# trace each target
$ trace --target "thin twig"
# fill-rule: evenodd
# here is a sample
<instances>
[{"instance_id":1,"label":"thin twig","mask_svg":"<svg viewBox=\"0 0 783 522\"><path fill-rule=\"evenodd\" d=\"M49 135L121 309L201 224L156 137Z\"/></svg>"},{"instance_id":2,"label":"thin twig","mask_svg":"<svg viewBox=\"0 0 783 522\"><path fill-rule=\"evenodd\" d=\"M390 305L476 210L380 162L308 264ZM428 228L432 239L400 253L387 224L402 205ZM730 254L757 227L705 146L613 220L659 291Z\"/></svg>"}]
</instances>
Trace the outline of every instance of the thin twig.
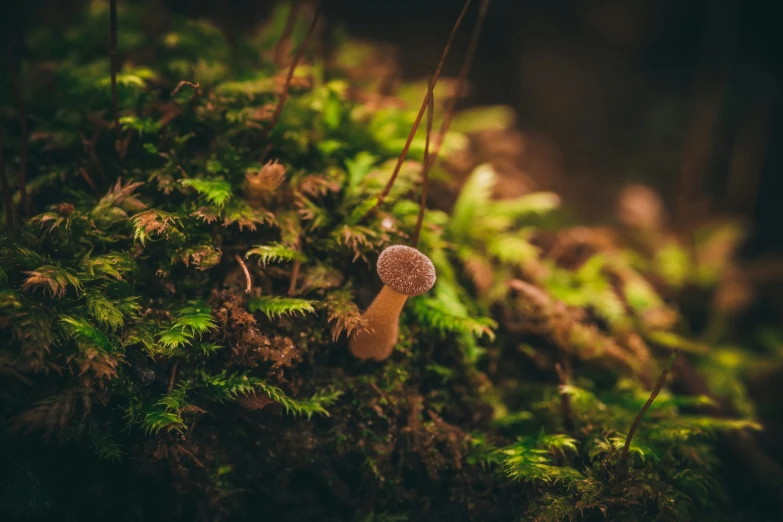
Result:
<instances>
[{"instance_id":1,"label":"thin twig","mask_svg":"<svg viewBox=\"0 0 783 522\"><path fill-rule=\"evenodd\" d=\"M295 292L296 288L296 284L300 269L301 263L300 259L295 259L293 263L288 292L288 296L293 296Z\"/></svg>"},{"instance_id":2,"label":"thin twig","mask_svg":"<svg viewBox=\"0 0 783 522\"><path fill-rule=\"evenodd\" d=\"M700 217L703 207L694 203L704 189L703 184L710 170L710 161L714 159L716 148L717 134L725 109L726 93L729 87L730 75L737 52L738 16L740 2L707 2L700 54L700 62L696 69L693 88L691 113L682 149L674 210L676 222L685 226Z\"/></svg>"},{"instance_id":3,"label":"thin twig","mask_svg":"<svg viewBox=\"0 0 783 522\"><path fill-rule=\"evenodd\" d=\"M6 373L16 378L23 383L28 386L32 386L34 385L33 381L32 381L20 373L16 370L8 366L0 368L0 373Z\"/></svg>"},{"instance_id":4,"label":"thin twig","mask_svg":"<svg viewBox=\"0 0 783 522\"><path fill-rule=\"evenodd\" d=\"M94 163L97 170L100 175L102 180L105 182L106 180L105 170L102 165L96 153L96 147L97 141L100 135L101 130L98 127L95 131L90 142L88 151L90 156Z\"/></svg>"},{"instance_id":5,"label":"thin twig","mask_svg":"<svg viewBox=\"0 0 783 522\"><path fill-rule=\"evenodd\" d=\"M264 131L261 137L261 141L266 140L276 125L282 113L283 108L288 98L288 92L296 67L301 59L318 22L322 10L323 2L321 1L318 5L314 14L313 18L302 43L298 49L290 66L284 86L271 120L269 124Z\"/></svg>"},{"instance_id":6,"label":"thin twig","mask_svg":"<svg viewBox=\"0 0 783 522\"><path fill-rule=\"evenodd\" d=\"M97 140L100 134L100 129L96 129L91 139L89 139L80 131L79 133L85 152L89 155L99 174L102 180L106 181L105 171L98 158L95 151Z\"/></svg>"},{"instance_id":7,"label":"thin twig","mask_svg":"<svg viewBox=\"0 0 783 522\"><path fill-rule=\"evenodd\" d=\"M1 129L0 131L0 180L6 211L6 219L9 229L13 229L16 223L13 203L9 184L5 167L5 162L3 148L3 134Z\"/></svg>"},{"instance_id":8,"label":"thin twig","mask_svg":"<svg viewBox=\"0 0 783 522\"><path fill-rule=\"evenodd\" d=\"M430 140L433 124L434 102L434 98L432 76L432 72L430 68L428 82L428 99L429 97L427 116L427 123L424 154L421 177L422 181L420 206L416 225L412 239L411 244L414 248L418 246L421 231L426 207L428 187L428 180L430 165Z\"/></svg>"},{"instance_id":9,"label":"thin twig","mask_svg":"<svg viewBox=\"0 0 783 522\"><path fill-rule=\"evenodd\" d=\"M621 470L627 462L629 450L634 434L646 412L652 404L660 392L665 382L669 372L675 360L679 349L675 349L669 358L648 399L636 417L628 433L618 465Z\"/></svg>"},{"instance_id":10,"label":"thin twig","mask_svg":"<svg viewBox=\"0 0 783 522\"><path fill-rule=\"evenodd\" d=\"M191 458L191 459L198 467L203 468L204 468L204 464L191 452L184 447L183 445L179 444L178 447L182 452L186 455Z\"/></svg>"},{"instance_id":11,"label":"thin twig","mask_svg":"<svg viewBox=\"0 0 783 522\"><path fill-rule=\"evenodd\" d=\"M9 43L7 56L9 76L11 80L14 95L18 108L20 121L21 141L20 163L19 174L19 189L24 210L27 218L31 217L31 207L26 188L26 172L28 160L29 136L28 125L23 96L20 86L13 56L12 45Z\"/></svg>"},{"instance_id":12,"label":"thin twig","mask_svg":"<svg viewBox=\"0 0 783 522\"><path fill-rule=\"evenodd\" d=\"M282 67L283 63L283 59L282 52L284 43L289 40L292 33L295 22L298 15L300 5L298 3L292 5L287 16L283 32L274 49L274 62L278 67Z\"/></svg>"},{"instance_id":13,"label":"thin twig","mask_svg":"<svg viewBox=\"0 0 783 522\"><path fill-rule=\"evenodd\" d=\"M363 215L360 221L362 221L372 214L382 205L384 200L389 194L400 172L402 165L406 158L413 139L420 124L427 106L429 98L429 91L423 101L409 134L391 177L382 191L379 195L374 206ZM432 79L433 90L436 85L447 56L449 52L457 31L464 17L472 0L466 0L463 9L454 26Z\"/></svg>"},{"instance_id":14,"label":"thin twig","mask_svg":"<svg viewBox=\"0 0 783 522\"><path fill-rule=\"evenodd\" d=\"M469 43L459 75L455 95L450 99L444 113L444 117L439 131L435 138L432 155L433 159L433 164L437 164L439 157L440 150L453 118L458 99L463 89L474 58L488 9L490 0L483 0L481 5L478 19Z\"/></svg>"},{"instance_id":15,"label":"thin twig","mask_svg":"<svg viewBox=\"0 0 783 522\"><path fill-rule=\"evenodd\" d=\"M172 390L173 390L176 378L179 361L176 361L173 366L171 371L170 380L167 391L168 394L171 394Z\"/></svg>"},{"instance_id":16,"label":"thin twig","mask_svg":"<svg viewBox=\"0 0 783 522\"><path fill-rule=\"evenodd\" d=\"M736 211L741 211L749 215L753 215L759 187L764 160L764 156L769 143L769 139L772 129L773 101L768 92L762 92L754 96L751 107L740 126L737 132L730 161L728 185L727 190L729 207Z\"/></svg>"},{"instance_id":17,"label":"thin twig","mask_svg":"<svg viewBox=\"0 0 783 522\"><path fill-rule=\"evenodd\" d=\"M242 268L244 272L246 280L246 286L245 293L250 295L252 288L252 282L250 274L248 269L246 265L242 259L239 254L235 254L235 258Z\"/></svg>"},{"instance_id":18,"label":"thin twig","mask_svg":"<svg viewBox=\"0 0 783 522\"><path fill-rule=\"evenodd\" d=\"M200 83L193 83L189 81L183 80L178 83L178 84L172 92L171 91L170 97L174 97L185 85L192 87L197 94L200 89Z\"/></svg>"},{"instance_id":19,"label":"thin twig","mask_svg":"<svg viewBox=\"0 0 783 522\"><path fill-rule=\"evenodd\" d=\"M96 185L92 179L87 172L85 168L81 167L80 166L79 171L81 175L85 181L94 193L98 195L99 191Z\"/></svg>"},{"instance_id":20,"label":"thin twig","mask_svg":"<svg viewBox=\"0 0 783 522\"><path fill-rule=\"evenodd\" d=\"M573 430L573 422L572 409L569 395L561 390L560 389L561 407L565 429L569 432ZM569 383L566 375L560 364L556 362L555 367L561 388Z\"/></svg>"},{"instance_id":21,"label":"thin twig","mask_svg":"<svg viewBox=\"0 0 783 522\"><path fill-rule=\"evenodd\" d=\"M118 105L118 97L116 77L117 67L117 0L110 0L110 65L112 98L113 118L115 130L118 134L120 131L120 127Z\"/></svg>"}]
</instances>

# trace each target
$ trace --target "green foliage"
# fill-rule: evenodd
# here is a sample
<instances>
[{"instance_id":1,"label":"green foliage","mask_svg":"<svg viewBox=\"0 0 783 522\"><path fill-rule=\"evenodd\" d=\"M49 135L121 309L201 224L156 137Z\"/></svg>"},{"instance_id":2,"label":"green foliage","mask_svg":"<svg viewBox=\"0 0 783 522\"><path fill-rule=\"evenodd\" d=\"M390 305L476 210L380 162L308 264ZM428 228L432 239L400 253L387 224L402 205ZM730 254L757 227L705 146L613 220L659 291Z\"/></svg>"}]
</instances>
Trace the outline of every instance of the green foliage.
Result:
<instances>
[{"instance_id":1,"label":"green foliage","mask_svg":"<svg viewBox=\"0 0 783 522\"><path fill-rule=\"evenodd\" d=\"M258 256L259 262L265 265L276 262L284 261L303 260L303 256L295 250L278 243L273 243L271 244L258 246L248 251L245 255L246 259L252 256Z\"/></svg>"},{"instance_id":2,"label":"green foliage","mask_svg":"<svg viewBox=\"0 0 783 522\"><path fill-rule=\"evenodd\" d=\"M220 373L211 375L204 373L199 374L204 386L203 391L211 400L222 401L235 400L240 396L261 392L283 407L287 413L297 416L304 416L309 419L315 414L330 416L326 408L336 402L343 393L338 390L322 390L307 399L299 400L289 397L278 387L271 385L263 380L250 376L245 372L239 372L228 374L225 370Z\"/></svg>"},{"instance_id":3,"label":"green foliage","mask_svg":"<svg viewBox=\"0 0 783 522\"><path fill-rule=\"evenodd\" d=\"M310 300L277 296L261 296L263 297L253 298L249 303L249 309L253 312L261 312L271 319L279 318L283 316L287 316L304 315L315 312L314 302Z\"/></svg>"},{"instance_id":4,"label":"green foliage","mask_svg":"<svg viewBox=\"0 0 783 522\"><path fill-rule=\"evenodd\" d=\"M212 204L219 208L223 207L232 195L230 183L222 179L192 178L194 179L185 179L181 181L182 186L191 187L204 197L207 202Z\"/></svg>"},{"instance_id":5,"label":"green foliage","mask_svg":"<svg viewBox=\"0 0 783 522\"><path fill-rule=\"evenodd\" d=\"M179 386L170 393L162 397L144 412L144 417L142 423L143 429L148 433L153 433L157 434L161 431L169 431L182 432L186 427L185 423L182 417L182 413L188 405L185 401L187 386Z\"/></svg>"},{"instance_id":6,"label":"green foliage","mask_svg":"<svg viewBox=\"0 0 783 522\"><path fill-rule=\"evenodd\" d=\"M780 329L753 336L733 323L741 308L720 292L748 283L732 257L743 230L730 222L699 230L691 239L666 230L613 234L564 222L558 195L545 191L506 197L501 171L474 156L470 133L502 132L512 124L508 107L477 108L457 117L440 150L443 158L459 151L462 160L434 165L430 194L439 207L426 209L419 247L437 267L433 290L408 300L401 313L399 348L383 363L356 361L349 355L346 338L368 325L361 312L380 286L373 267L383 247L409 242L419 213L419 190L425 135L420 128L389 196L375 213L365 216L390 178L426 89L414 81L387 97L391 53L334 34L334 56L327 59L310 49L295 71L286 104L274 129L270 122L287 72L276 64L289 61L296 45L281 41L289 13L299 12L290 31L293 43L302 42L309 23L308 7L282 3L255 35L225 34L208 22L166 16L165 32L147 22L161 6L119 2L119 53L126 65L117 75L121 130L113 129L106 37L109 3L92 2L74 25L28 34L22 81L30 128L26 186L37 214L0 234L0 444L0 512L21 519L80 519L87 512L106 519L160 511L162 517L225 519L295 518L298 514L278 491L300 495L318 519L351 518L346 506L359 506L366 520L426 520L457 513L469 520L714 520L721 511L734 515L716 457L716 439L740 430L750 441L773 415L752 400L751 381L783 365ZM674 395L665 385L633 436L622 470L621 448L659 370L657 361L676 348L697 381L690 394ZM18 110L4 96L0 119L13 200L20 204ZM453 165L474 165L449 210ZM436 129L454 90L444 78L436 88ZM118 491L117 468L138 483L154 483L145 493ZM60 437L61 447L38 440L35 431ZM690 383L674 370L680 390Z\"/></svg>"}]
</instances>

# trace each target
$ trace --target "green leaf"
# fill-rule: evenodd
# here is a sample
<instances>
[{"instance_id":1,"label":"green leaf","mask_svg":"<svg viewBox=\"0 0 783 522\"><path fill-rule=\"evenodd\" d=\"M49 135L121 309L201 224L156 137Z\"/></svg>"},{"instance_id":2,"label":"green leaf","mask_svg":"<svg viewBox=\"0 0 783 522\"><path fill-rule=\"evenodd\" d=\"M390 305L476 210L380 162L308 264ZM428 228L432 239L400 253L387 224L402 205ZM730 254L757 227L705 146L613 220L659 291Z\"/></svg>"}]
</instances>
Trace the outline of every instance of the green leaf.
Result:
<instances>
[{"instance_id":1,"label":"green leaf","mask_svg":"<svg viewBox=\"0 0 783 522\"><path fill-rule=\"evenodd\" d=\"M135 116L122 116L119 121L124 131L135 130L142 136L145 134L157 134L162 127L162 123L151 118L142 118Z\"/></svg>"},{"instance_id":2,"label":"green leaf","mask_svg":"<svg viewBox=\"0 0 783 522\"><path fill-rule=\"evenodd\" d=\"M181 180L180 183L184 186L193 188L200 194L204 196L207 201L221 209L232 196L232 191L231 184L227 181L221 178L212 179L194 178Z\"/></svg>"},{"instance_id":3,"label":"green leaf","mask_svg":"<svg viewBox=\"0 0 783 522\"><path fill-rule=\"evenodd\" d=\"M76 340L81 347L95 349L106 354L110 354L118 351L118 346L116 342L108 337L105 333L88 322L84 319L63 314L60 318L60 322L68 336Z\"/></svg>"},{"instance_id":4,"label":"green leaf","mask_svg":"<svg viewBox=\"0 0 783 522\"><path fill-rule=\"evenodd\" d=\"M115 303L111 301L102 294L94 292L87 292L85 296L90 313L103 327L115 330L124 325L124 319L122 311L117 307Z\"/></svg>"},{"instance_id":5,"label":"green leaf","mask_svg":"<svg viewBox=\"0 0 783 522\"><path fill-rule=\"evenodd\" d=\"M345 163L348 174L348 188L350 190L359 185L359 184L370 171L377 162L379 158L366 151L360 151L354 158L345 160Z\"/></svg>"},{"instance_id":6,"label":"green leaf","mask_svg":"<svg viewBox=\"0 0 783 522\"><path fill-rule=\"evenodd\" d=\"M315 313L314 301L302 299L276 296L263 296L254 298L249 301L248 307L251 312L261 312L271 319L279 318L285 315L291 316L300 315L305 315L308 313Z\"/></svg>"},{"instance_id":7,"label":"green leaf","mask_svg":"<svg viewBox=\"0 0 783 522\"><path fill-rule=\"evenodd\" d=\"M254 256L259 256L259 262L265 266L269 263L274 262L299 260L304 262L305 256L298 251L288 247L280 243L275 242L268 245L261 245L253 248L245 254L245 259Z\"/></svg>"},{"instance_id":8,"label":"green leaf","mask_svg":"<svg viewBox=\"0 0 783 522\"><path fill-rule=\"evenodd\" d=\"M452 211L451 219L449 223L449 229L455 237L462 238L471 236L478 217L484 213L489 206L493 188L496 182L496 171L488 164L484 164L477 167L472 173L463 186Z\"/></svg>"}]
</instances>

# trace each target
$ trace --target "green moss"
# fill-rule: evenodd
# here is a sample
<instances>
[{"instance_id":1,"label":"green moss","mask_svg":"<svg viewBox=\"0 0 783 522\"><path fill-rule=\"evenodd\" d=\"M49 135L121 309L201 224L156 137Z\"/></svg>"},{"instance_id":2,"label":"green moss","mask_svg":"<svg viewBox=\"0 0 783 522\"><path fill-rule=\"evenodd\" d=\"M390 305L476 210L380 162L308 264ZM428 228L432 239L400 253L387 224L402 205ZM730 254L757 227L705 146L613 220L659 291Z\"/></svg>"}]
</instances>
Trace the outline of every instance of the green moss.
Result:
<instances>
[{"instance_id":1,"label":"green moss","mask_svg":"<svg viewBox=\"0 0 783 522\"><path fill-rule=\"evenodd\" d=\"M424 136L420 130L393 190L378 213L361 220L391 175L417 108L392 102L370 111L360 94L378 79L362 73L369 62L384 63L381 51L345 39L335 61L315 59L298 67L280 120L264 141L283 76L272 60L290 5L281 6L257 35L242 35L230 46L213 25L172 17L159 33L146 30L143 5L120 3L119 51L126 65L117 77L121 130L113 129L107 54L102 45L108 13L104 2L94 2L76 27L31 33L22 81L31 127L26 186L36 213L16 228L5 222L0 242L0 334L1 410L0 512L12 520L95 519L334 520L700 520L735 519L743 513L728 494L715 442L720 433L760 430L746 386L750 368L779 366L783 352L771 349L751 357L740 339L702 340L676 308L683 284L718 289L734 270L726 254L737 242L734 226L706 230L694 248L669 238L656 256L604 238L599 230L564 226L558 196L547 191L495 202L491 196L500 176L490 164L473 164L454 204L429 208L419 244L436 266L439 278L430 293L410 299L402 313L400 340L391 359L379 364L354 361L347 350L347 335L364 325L361 313L381 286L372 267L386 245L407 242L415 226ZM722 412L698 411L718 404L700 392L675 394L664 387L631 441L628 462L621 462L620 451L666 355L676 347L712 395L733 403ZM446 139L443 153L465 152L472 134L507 129L512 120L504 107L466 113ZM2 105L6 164L17 204L20 139L15 106ZM297 44L305 37L299 22L293 33ZM423 98L427 86L408 85ZM555 363L566 368L558 385ZM447 194L448 181L431 188ZM723 313L708 302L705 313ZM446 180L452 166L438 166Z\"/></svg>"}]
</instances>

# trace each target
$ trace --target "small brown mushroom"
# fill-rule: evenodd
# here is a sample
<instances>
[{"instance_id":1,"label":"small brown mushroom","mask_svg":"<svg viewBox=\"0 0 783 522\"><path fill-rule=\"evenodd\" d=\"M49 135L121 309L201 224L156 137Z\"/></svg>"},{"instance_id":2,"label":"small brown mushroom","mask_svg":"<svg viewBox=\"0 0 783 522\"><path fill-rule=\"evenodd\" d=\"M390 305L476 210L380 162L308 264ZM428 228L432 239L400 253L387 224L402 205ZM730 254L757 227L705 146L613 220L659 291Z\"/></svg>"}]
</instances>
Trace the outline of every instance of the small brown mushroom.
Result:
<instances>
[{"instance_id":1,"label":"small brown mushroom","mask_svg":"<svg viewBox=\"0 0 783 522\"><path fill-rule=\"evenodd\" d=\"M363 315L367 322L367 328L352 335L349 342L349 348L353 356L363 360L372 359L379 361L384 360L390 356L398 339L400 313L408 297L423 294L432 288L436 279L435 267L428 257L414 248L402 245L395 245L387 248L380 254L377 264L377 271L384 286Z\"/></svg>"}]
</instances>

